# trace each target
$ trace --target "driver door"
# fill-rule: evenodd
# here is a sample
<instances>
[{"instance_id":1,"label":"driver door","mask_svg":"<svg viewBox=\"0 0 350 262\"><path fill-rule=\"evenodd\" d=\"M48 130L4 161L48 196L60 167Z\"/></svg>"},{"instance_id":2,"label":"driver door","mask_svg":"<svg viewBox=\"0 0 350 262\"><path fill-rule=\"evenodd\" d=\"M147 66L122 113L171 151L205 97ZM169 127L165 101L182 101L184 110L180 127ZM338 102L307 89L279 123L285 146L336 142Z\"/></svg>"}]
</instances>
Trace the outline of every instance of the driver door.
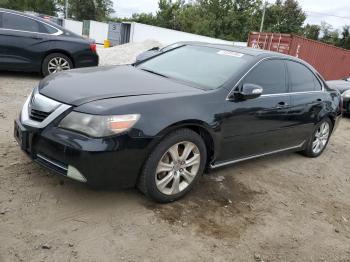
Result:
<instances>
[{"instance_id":1,"label":"driver door","mask_svg":"<svg viewBox=\"0 0 350 262\"><path fill-rule=\"evenodd\" d=\"M223 141L221 153L218 162L230 161L257 156L262 154L269 153L294 146L293 135L291 132L289 114L291 102L291 97L288 92L287 77L285 62L279 59L269 59L261 62L249 72L239 84L240 85L247 83L258 85L263 88L263 92L261 96L257 98L244 100L240 99L233 99L226 101L227 114L222 123Z\"/></svg>"}]
</instances>

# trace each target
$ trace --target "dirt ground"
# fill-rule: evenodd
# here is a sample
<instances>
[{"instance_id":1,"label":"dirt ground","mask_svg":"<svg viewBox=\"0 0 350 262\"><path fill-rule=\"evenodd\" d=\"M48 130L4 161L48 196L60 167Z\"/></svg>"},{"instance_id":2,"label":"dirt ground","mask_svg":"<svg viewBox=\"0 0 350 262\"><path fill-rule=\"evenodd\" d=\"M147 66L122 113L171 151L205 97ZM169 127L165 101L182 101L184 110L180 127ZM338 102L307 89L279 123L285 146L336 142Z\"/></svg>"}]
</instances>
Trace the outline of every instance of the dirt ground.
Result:
<instances>
[{"instance_id":1,"label":"dirt ground","mask_svg":"<svg viewBox=\"0 0 350 262\"><path fill-rule=\"evenodd\" d=\"M0 77L0 261L87 261L261 261L350 261L350 118L344 118L324 154L316 159L309 159L295 153L267 157L238 164L205 175L192 193L182 200L175 203L164 205L153 204L136 190L118 191L95 191L82 184L57 176L34 163L19 149L12 135L13 119L17 117L23 102L33 86L37 84L41 77L26 74L2 73Z\"/></svg>"}]
</instances>

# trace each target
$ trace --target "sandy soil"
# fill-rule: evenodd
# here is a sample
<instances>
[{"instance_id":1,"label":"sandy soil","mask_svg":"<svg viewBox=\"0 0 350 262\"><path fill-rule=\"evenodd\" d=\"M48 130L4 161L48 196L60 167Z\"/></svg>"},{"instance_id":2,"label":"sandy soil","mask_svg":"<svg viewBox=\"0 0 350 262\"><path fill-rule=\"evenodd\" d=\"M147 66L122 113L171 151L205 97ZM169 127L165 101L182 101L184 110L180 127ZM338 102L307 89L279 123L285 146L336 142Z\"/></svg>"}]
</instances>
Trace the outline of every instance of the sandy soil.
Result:
<instances>
[{"instance_id":1,"label":"sandy soil","mask_svg":"<svg viewBox=\"0 0 350 262\"><path fill-rule=\"evenodd\" d=\"M137 55L150 49L156 47L163 47L165 44L152 40L147 40L140 43L130 43L122 45L109 48L104 48L99 46L98 50L99 57L100 59L99 64L100 66L117 65L136 62L134 61Z\"/></svg>"},{"instance_id":2,"label":"sandy soil","mask_svg":"<svg viewBox=\"0 0 350 262\"><path fill-rule=\"evenodd\" d=\"M350 261L350 161L350 119L345 118L334 135L325 153L317 159L309 159L297 154L287 154L263 158L242 163L213 172L204 176L193 192L184 199L175 203L164 205L155 204L147 200L137 190L117 191L95 191L79 183L57 176L34 163L20 150L12 136L13 122L32 87L38 83L41 77L26 74L2 73L0 77L0 261L87 261L277 261Z\"/></svg>"}]
</instances>

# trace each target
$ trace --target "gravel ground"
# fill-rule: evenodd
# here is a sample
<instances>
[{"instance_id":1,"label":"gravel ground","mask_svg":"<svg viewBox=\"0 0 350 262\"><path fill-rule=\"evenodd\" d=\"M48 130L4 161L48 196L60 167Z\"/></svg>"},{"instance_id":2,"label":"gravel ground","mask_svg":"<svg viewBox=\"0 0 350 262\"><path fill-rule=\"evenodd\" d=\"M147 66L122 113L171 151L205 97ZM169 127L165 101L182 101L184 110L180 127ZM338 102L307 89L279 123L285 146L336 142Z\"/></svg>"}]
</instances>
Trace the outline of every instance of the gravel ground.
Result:
<instances>
[{"instance_id":1,"label":"gravel ground","mask_svg":"<svg viewBox=\"0 0 350 262\"><path fill-rule=\"evenodd\" d=\"M17 73L1 73L0 81L0 261L60 261L243 261L350 261L350 179L349 174L350 138L350 119L344 118L324 154L316 159L310 159L297 154L286 154L267 157L238 164L205 175L193 191L184 199L172 204L160 205L148 201L137 190L111 191L94 191L81 184L58 176L33 163L18 147L12 136L13 122L30 90L41 79L37 76Z\"/></svg>"},{"instance_id":2,"label":"gravel ground","mask_svg":"<svg viewBox=\"0 0 350 262\"><path fill-rule=\"evenodd\" d=\"M152 40L148 40L141 43L136 43L126 44L109 48L98 47L98 53L100 58L99 62L100 66L115 65L125 64L134 62L137 55L154 47L161 47L164 45L159 42Z\"/></svg>"}]
</instances>

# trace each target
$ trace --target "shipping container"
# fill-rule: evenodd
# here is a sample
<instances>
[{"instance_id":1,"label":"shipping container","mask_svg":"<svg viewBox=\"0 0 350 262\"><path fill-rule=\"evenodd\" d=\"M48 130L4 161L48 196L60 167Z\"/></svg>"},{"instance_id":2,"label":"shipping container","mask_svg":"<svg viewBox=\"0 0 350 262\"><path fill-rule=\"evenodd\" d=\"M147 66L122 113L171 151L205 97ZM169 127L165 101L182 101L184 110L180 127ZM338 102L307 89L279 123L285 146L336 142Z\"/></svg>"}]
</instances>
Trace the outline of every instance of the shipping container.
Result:
<instances>
[{"instance_id":1,"label":"shipping container","mask_svg":"<svg viewBox=\"0 0 350 262\"><path fill-rule=\"evenodd\" d=\"M350 50L348 50L337 47L291 34L267 33L251 32L248 41L248 46L250 47L273 51L286 54L297 57L307 62L316 68L321 75L327 80L335 80L350 76Z\"/></svg>"}]
</instances>

